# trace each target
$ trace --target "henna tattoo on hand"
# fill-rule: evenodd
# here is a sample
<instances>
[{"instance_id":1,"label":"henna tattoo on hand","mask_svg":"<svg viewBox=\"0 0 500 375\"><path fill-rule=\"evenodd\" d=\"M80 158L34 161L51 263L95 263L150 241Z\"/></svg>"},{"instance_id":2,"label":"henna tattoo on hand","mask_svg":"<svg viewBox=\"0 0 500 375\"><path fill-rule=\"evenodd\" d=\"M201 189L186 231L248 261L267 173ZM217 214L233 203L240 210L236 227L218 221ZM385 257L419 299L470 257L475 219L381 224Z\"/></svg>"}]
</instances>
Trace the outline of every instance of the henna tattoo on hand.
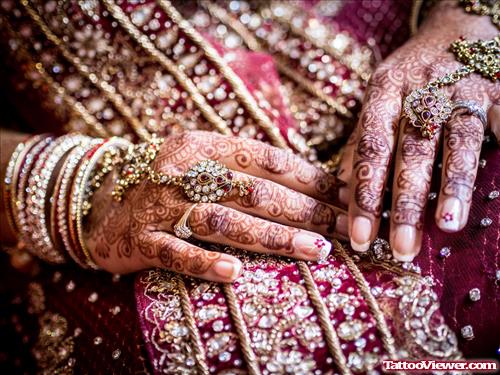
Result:
<instances>
[{"instance_id":1,"label":"henna tattoo on hand","mask_svg":"<svg viewBox=\"0 0 500 375\"><path fill-rule=\"evenodd\" d=\"M113 180L110 176L105 185L94 197L94 205L86 232L87 241L98 264L119 260L123 263L140 265L149 264L160 264L175 271L198 275L207 271L216 260L216 256L196 247L189 247L186 243L161 231L171 230L190 204L179 188L161 186L144 181L128 190L122 202L113 201L109 193L113 188ZM315 189L317 176L326 177L324 173L288 152L273 148L259 142L221 136L204 132L186 132L169 136L165 141L153 167L173 175L180 175L194 163L202 159L233 160L241 168L258 168L271 174L290 174L297 183L308 184ZM193 233L202 236L222 236L235 243L249 247L256 245L284 255L293 255L292 238L299 230L251 216L216 204L201 204L191 213L190 222ZM246 197L238 197L238 202L243 206L262 209L266 215L275 217L281 215L292 223L318 225L326 225L331 232L335 226L335 212L333 208L308 196L263 179L259 179L252 194ZM322 190L333 180L324 179Z\"/></svg>"},{"instance_id":2,"label":"henna tattoo on hand","mask_svg":"<svg viewBox=\"0 0 500 375\"><path fill-rule=\"evenodd\" d=\"M406 224L415 226L419 230L423 228L424 212L427 201L428 192L430 188L435 153L439 136L438 132L432 140L424 139L420 136L419 130L411 126L407 125L404 130L404 134L402 138L401 157L401 163L396 181L396 185L398 193L395 199L395 203L392 216L394 224Z\"/></svg>"},{"instance_id":3,"label":"henna tattoo on hand","mask_svg":"<svg viewBox=\"0 0 500 375\"><path fill-rule=\"evenodd\" d=\"M173 142L164 146L161 154L154 163L159 170L174 164L181 170L185 170L194 163L193 154L198 160L207 159L212 159L227 163L232 161L241 171L260 171L276 176L285 176L299 186L310 186L313 194L326 200L337 201L339 183L335 176L326 173L291 152L270 146L258 141L240 138L231 138L216 134L204 132L188 132L168 138L174 138Z\"/></svg>"},{"instance_id":4,"label":"henna tattoo on hand","mask_svg":"<svg viewBox=\"0 0 500 375\"><path fill-rule=\"evenodd\" d=\"M254 217L232 209L217 205L201 205L201 208L194 210L190 221L193 232L201 236L207 236L220 235L234 242L249 246L259 244L268 249L286 255L293 255L293 250L291 243L293 235L300 230L293 228L289 228L285 226Z\"/></svg>"}]
</instances>

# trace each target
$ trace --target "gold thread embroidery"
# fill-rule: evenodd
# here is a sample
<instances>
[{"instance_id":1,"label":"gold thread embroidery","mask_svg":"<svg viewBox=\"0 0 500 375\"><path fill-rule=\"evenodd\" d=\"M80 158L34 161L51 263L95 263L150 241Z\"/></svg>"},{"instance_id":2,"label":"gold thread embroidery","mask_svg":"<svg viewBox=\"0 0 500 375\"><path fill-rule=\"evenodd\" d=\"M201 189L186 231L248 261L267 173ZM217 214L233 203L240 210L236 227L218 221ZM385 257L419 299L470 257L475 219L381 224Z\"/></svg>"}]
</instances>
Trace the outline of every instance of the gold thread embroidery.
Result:
<instances>
[{"instance_id":1,"label":"gold thread embroidery","mask_svg":"<svg viewBox=\"0 0 500 375\"><path fill-rule=\"evenodd\" d=\"M376 300L369 289L368 283L359 269L354 262L346 252L341 244L336 240L332 240L335 250L341 257L353 275L360 291L369 307L374 317L383 342L386 350L389 354L391 359L398 359L394 344L394 339L391 333L384 316Z\"/></svg>"},{"instance_id":2,"label":"gold thread embroidery","mask_svg":"<svg viewBox=\"0 0 500 375\"><path fill-rule=\"evenodd\" d=\"M316 87L314 83L291 68L289 68L287 62L281 57L277 56L273 56L276 65L279 71L288 78L294 81L301 87L314 96L316 96L327 104L333 109L339 113L347 117L352 117L352 113L343 105ZM259 52L265 52L265 50L258 41L245 27L238 19L232 18L229 15L226 10L220 7L215 3L207 2L201 2L202 6L206 8L211 15L222 23L236 32L251 50Z\"/></svg>"},{"instance_id":3,"label":"gold thread embroidery","mask_svg":"<svg viewBox=\"0 0 500 375\"><path fill-rule=\"evenodd\" d=\"M146 340L150 342L155 352L155 359L152 364L157 371L161 370L165 373L192 373L195 361L189 338L189 331L182 309L177 283L173 280L174 276L171 272L158 269L151 269L140 276L139 281L143 287L143 296L147 299L147 303L142 309L143 318L152 326L152 330L143 332Z\"/></svg>"},{"instance_id":4,"label":"gold thread embroidery","mask_svg":"<svg viewBox=\"0 0 500 375\"><path fill-rule=\"evenodd\" d=\"M223 284L223 290L225 294L232 320L233 320L240 342L242 350L248 369L249 375L258 375L261 373L256 358L256 356L251 346L251 341L250 336L237 301L235 293L231 284Z\"/></svg>"},{"instance_id":5,"label":"gold thread embroidery","mask_svg":"<svg viewBox=\"0 0 500 375\"><path fill-rule=\"evenodd\" d=\"M291 14L284 14L280 16L271 10L269 13L272 18L285 25L295 34L303 38L318 48L322 49L341 63L350 69L363 81L367 82L370 76L370 72L367 72L354 65L345 55L344 51L338 51L327 43L323 42L326 40L334 40L333 35L326 35L321 38L315 38L308 34L305 29L298 27L288 20L291 16ZM294 8L292 4L286 2L286 6L290 7L293 15L300 11ZM270 8L282 6L281 2L272 3ZM313 18L308 21L314 23L319 23L319 19ZM325 27L324 31L328 33L328 31Z\"/></svg>"},{"instance_id":6,"label":"gold thread embroidery","mask_svg":"<svg viewBox=\"0 0 500 375\"><path fill-rule=\"evenodd\" d=\"M248 90L243 82L220 56L214 48L204 40L202 36L192 27L188 21L184 20L178 11L166 0L158 0L161 7L186 35L190 37L204 52L207 57L220 71L232 86L235 93L240 99L246 109L255 120L260 127L269 137L274 146L284 148L288 148L286 141L272 122L268 116L264 113Z\"/></svg>"},{"instance_id":7,"label":"gold thread embroidery","mask_svg":"<svg viewBox=\"0 0 500 375\"><path fill-rule=\"evenodd\" d=\"M110 0L103 0L103 3L114 19L116 19L129 35L148 53L159 62L162 67L166 69L189 94L194 102L210 123L221 133L227 135L233 134L223 119L219 117L212 107L208 104L203 96L189 77L181 70L173 62L154 46L147 36L143 35L132 23L120 7Z\"/></svg>"},{"instance_id":8,"label":"gold thread embroidery","mask_svg":"<svg viewBox=\"0 0 500 375\"><path fill-rule=\"evenodd\" d=\"M200 374L210 374L206 360L206 355L205 350L201 341L200 335L194 319L191 303L184 281L180 276L175 276L175 281L179 289L179 291L181 306L186 322L190 332L190 337L194 355L197 364L198 370Z\"/></svg>"},{"instance_id":9,"label":"gold thread embroidery","mask_svg":"<svg viewBox=\"0 0 500 375\"><path fill-rule=\"evenodd\" d=\"M117 93L115 88L107 82L99 78L97 74L91 71L90 67L85 65L65 47L63 42L50 30L48 26L30 4L28 0L22 0L21 3L32 20L40 29L47 39L57 47L66 60L74 66L80 74L94 84L114 105L119 112L125 117L139 137L143 140L150 141L151 135L144 127L138 119L134 116L130 107L126 105L121 95Z\"/></svg>"},{"instance_id":10,"label":"gold thread embroidery","mask_svg":"<svg viewBox=\"0 0 500 375\"><path fill-rule=\"evenodd\" d=\"M316 310L320 323L320 325L324 333L330 353L334 358L342 373L343 374L352 374L347 365L346 359L340 346L339 339L333 326L326 308L325 304L320 295L317 286L313 279L309 268L305 262L298 262L297 265L304 280L308 294Z\"/></svg>"},{"instance_id":11,"label":"gold thread embroidery","mask_svg":"<svg viewBox=\"0 0 500 375\"><path fill-rule=\"evenodd\" d=\"M462 353L459 351L457 339L452 330L447 326L442 317L435 313L439 311L439 304L438 297L425 279L419 279L409 276L403 276L394 278L395 284L395 288L389 288L385 290L382 297L397 298L399 299L398 309L401 315L402 319L396 332L399 332L405 348L410 351L408 353L409 358L425 358L431 356L435 358L445 359L449 360L462 358Z\"/></svg>"},{"instance_id":12,"label":"gold thread embroidery","mask_svg":"<svg viewBox=\"0 0 500 375\"><path fill-rule=\"evenodd\" d=\"M44 81L63 99L71 110L82 119L88 127L92 129L96 136L103 137L107 137L108 133L100 122L86 109L84 105L76 100L66 92L65 88L58 83L48 74L43 66L40 62L36 63L31 59L29 59L30 65L33 65L33 69L37 71L42 79ZM1 17L5 28L10 35L14 38L19 39L18 35L13 29L9 21L5 18ZM27 60L30 55L23 44L19 43L18 49L22 51L22 53Z\"/></svg>"}]
</instances>

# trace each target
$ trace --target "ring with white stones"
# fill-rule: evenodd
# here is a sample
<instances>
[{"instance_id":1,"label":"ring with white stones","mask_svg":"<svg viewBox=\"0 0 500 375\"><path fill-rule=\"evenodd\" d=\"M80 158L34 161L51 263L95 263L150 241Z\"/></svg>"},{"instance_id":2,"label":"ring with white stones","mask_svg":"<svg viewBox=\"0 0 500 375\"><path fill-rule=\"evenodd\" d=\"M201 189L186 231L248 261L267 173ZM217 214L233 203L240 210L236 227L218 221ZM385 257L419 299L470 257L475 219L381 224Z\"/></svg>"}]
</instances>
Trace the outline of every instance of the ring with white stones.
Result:
<instances>
[{"instance_id":1,"label":"ring with white stones","mask_svg":"<svg viewBox=\"0 0 500 375\"><path fill-rule=\"evenodd\" d=\"M470 100L458 100L454 102L453 110L465 109L466 113L477 117L481 122L485 131L487 128L487 115L484 109L477 102Z\"/></svg>"},{"instance_id":2,"label":"ring with white stones","mask_svg":"<svg viewBox=\"0 0 500 375\"><path fill-rule=\"evenodd\" d=\"M187 209L179 220L174 226L173 229L174 229L174 233L178 238L183 239L187 239L191 237L192 233L192 231L189 225L189 217L194 208L198 205L197 204L193 204Z\"/></svg>"},{"instance_id":3,"label":"ring with white stones","mask_svg":"<svg viewBox=\"0 0 500 375\"><path fill-rule=\"evenodd\" d=\"M233 188L239 188L239 196L245 196L253 191L253 181L240 181L234 180L234 173L224 165L214 160L203 160L192 167L186 172L182 178L182 187L187 198L193 202L210 203L214 203L220 200L229 194Z\"/></svg>"}]
</instances>

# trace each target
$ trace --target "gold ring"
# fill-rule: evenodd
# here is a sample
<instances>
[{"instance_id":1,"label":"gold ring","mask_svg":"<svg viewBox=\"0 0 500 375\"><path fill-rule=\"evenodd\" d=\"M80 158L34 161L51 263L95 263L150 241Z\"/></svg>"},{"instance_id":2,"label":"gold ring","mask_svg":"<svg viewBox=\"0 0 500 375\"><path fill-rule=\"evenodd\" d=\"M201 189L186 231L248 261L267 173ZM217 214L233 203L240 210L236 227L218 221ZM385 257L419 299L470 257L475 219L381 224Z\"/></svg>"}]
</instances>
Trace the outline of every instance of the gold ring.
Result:
<instances>
[{"instance_id":1,"label":"gold ring","mask_svg":"<svg viewBox=\"0 0 500 375\"><path fill-rule=\"evenodd\" d=\"M189 217L194 208L198 205L197 204L193 204L187 209L179 220L174 226L173 229L174 229L174 233L178 238L183 239L187 239L191 237L192 235L192 231L190 227L189 226Z\"/></svg>"}]
</instances>

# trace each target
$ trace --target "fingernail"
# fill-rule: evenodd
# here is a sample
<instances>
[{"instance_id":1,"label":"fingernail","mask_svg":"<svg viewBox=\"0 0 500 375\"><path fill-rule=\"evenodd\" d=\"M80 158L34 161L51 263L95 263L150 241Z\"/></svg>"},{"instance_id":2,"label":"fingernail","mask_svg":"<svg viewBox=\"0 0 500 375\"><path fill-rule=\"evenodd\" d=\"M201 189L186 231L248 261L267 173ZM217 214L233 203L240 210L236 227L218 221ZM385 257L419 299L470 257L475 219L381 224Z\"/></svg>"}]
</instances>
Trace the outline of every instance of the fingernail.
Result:
<instances>
[{"instance_id":1,"label":"fingernail","mask_svg":"<svg viewBox=\"0 0 500 375\"><path fill-rule=\"evenodd\" d=\"M393 254L396 259L402 262L411 262L414 260L415 256L416 255L408 254L406 255L398 253L399 252L394 251Z\"/></svg>"},{"instance_id":2,"label":"fingernail","mask_svg":"<svg viewBox=\"0 0 500 375\"><path fill-rule=\"evenodd\" d=\"M338 195L339 193L339 201L343 204L347 206L349 203L350 196L348 187L340 187L339 190Z\"/></svg>"},{"instance_id":3,"label":"fingernail","mask_svg":"<svg viewBox=\"0 0 500 375\"><path fill-rule=\"evenodd\" d=\"M221 277L225 279L233 280L237 278L240 274L242 267L241 261L231 261L222 259L216 262L213 269L216 274Z\"/></svg>"},{"instance_id":4,"label":"fingernail","mask_svg":"<svg viewBox=\"0 0 500 375\"><path fill-rule=\"evenodd\" d=\"M313 260L322 260L326 259L329 254L333 245L322 236L314 233L302 231L295 235L292 243L293 247L297 250L299 254L305 254L309 256Z\"/></svg>"},{"instance_id":5,"label":"fingernail","mask_svg":"<svg viewBox=\"0 0 500 375\"><path fill-rule=\"evenodd\" d=\"M372 228L371 222L367 217L359 216L354 219L351 234L351 247L356 251L367 251L369 247L370 243L370 239Z\"/></svg>"},{"instance_id":6,"label":"fingernail","mask_svg":"<svg viewBox=\"0 0 500 375\"><path fill-rule=\"evenodd\" d=\"M336 226L336 232L343 235L348 235L348 219L347 215L343 214L339 214L337 217Z\"/></svg>"},{"instance_id":7,"label":"fingernail","mask_svg":"<svg viewBox=\"0 0 500 375\"><path fill-rule=\"evenodd\" d=\"M445 199L442 206L440 211L439 209L438 225L442 230L447 231L454 232L459 230L460 226L461 203L459 199L452 197Z\"/></svg>"},{"instance_id":8,"label":"fingernail","mask_svg":"<svg viewBox=\"0 0 500 375\"><path fill-rule=\"evenodd\" d=\"M398 225L395 229L392 243L393 253L395 258L401 261L407 262L412 261L416 254L415 244L416 240L416 227L409 225Z\"/></svg>"}]
</instances>

